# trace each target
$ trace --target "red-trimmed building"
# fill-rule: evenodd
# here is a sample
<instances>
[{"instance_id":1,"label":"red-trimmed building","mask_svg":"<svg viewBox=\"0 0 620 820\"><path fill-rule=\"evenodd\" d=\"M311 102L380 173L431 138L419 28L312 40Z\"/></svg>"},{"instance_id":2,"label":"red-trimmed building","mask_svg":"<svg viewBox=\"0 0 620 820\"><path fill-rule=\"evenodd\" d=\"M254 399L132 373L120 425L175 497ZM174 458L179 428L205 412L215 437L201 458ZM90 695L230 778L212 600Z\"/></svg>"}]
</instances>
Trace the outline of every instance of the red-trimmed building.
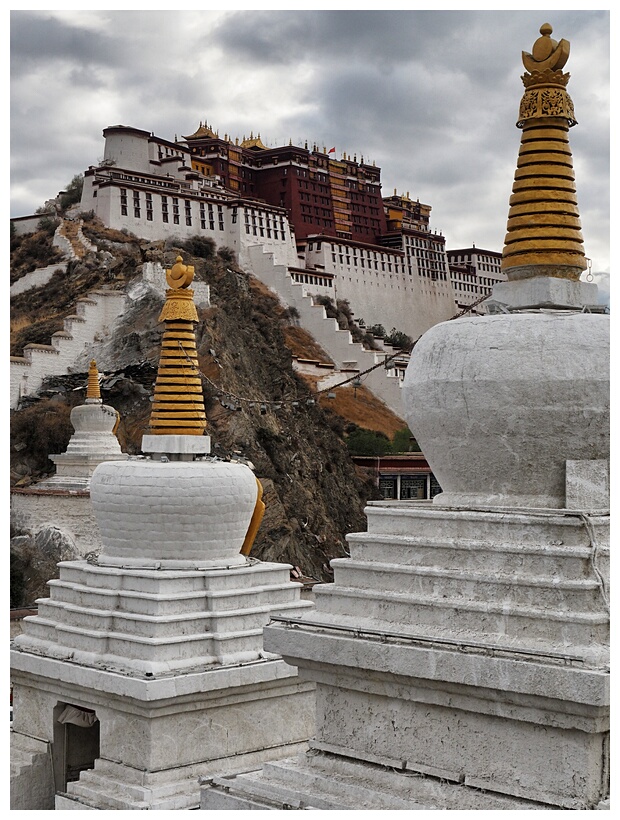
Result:
<instances>
[{"instance_id":1,"label":"red-trimmed building","mask_svg":"<svg viewBox=\"0 0 620 820\"><path fill-rule=\"evenodd\" d=\"M429 500L442 491L423 453L417 452L404 454L380 456L353 456L353 461L359 466L374 472L375 481L384 499L415 500Z\"/></svg>"}]
</instances>

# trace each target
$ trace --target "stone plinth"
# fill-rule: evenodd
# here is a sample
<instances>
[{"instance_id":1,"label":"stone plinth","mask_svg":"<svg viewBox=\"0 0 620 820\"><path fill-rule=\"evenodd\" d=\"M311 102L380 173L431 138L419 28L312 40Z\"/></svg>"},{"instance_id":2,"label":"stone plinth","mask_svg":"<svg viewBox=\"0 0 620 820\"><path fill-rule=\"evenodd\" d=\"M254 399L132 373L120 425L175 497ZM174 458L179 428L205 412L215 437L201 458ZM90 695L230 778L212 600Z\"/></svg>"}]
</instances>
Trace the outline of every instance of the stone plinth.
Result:
<instances>
[{"instance_id":1,"label":"stone plinth","mask_svg":"<svg viewBox=\"0 0 620 820\"><path fill-rule=\"evenodd\" d=\"M265 649L279 653L317 685L317 723L310 756L267 766L259 773L217 779L203 785L202 808L284 808L286 803L325 809L381 808L486 809L594 808L608 796L609 667L608 559L608 516L565 511L453 510L422 502L374 502L367 508L368 532L348 536L351 558L333 561L334 584L316 587L316 610L299 619L277 618L265 630Z\"/></svg>"},{"instance_id":2,"label":"stone plinth","mask_svg":"<svg viewBox=\"0 0 620 820\"><path fill-rule=\"evenodd\" d=\"M533 278L518 279L512 282L498 282L493 287L493 295L485 304L491 304L497 307L501 306L514 310L551 309L574 310L581 311L585 305L596 306L598 301L598 288L596 284L536 274L538 267L533 265Z\"/></svg>"},{"instance_id":3,"label":"stone plinth","mask_svg":"<svg viewBox=\"0 0 620 820\"><path fill-rule=\"evenodd\" d=\"M12 676L15 710L12 741L16 756L32 737L57 744L53 755L57 784L63 781L57 712L66 704L95 712L100 726L99 752L92 766L81 773L78 780L57 788L57 809L196 809L199 799L198 776L210 771L246 769L301 749L312 730L314 695L312 682L298 680L297 671L275 655L263 652L261 631L273 613L297 615L313 605L299 599L300 586L289 581L289 566L245 559L243 567L197 571L121 569L87 561L61 563L59 580L50 582L51 598L38 601L38 615L24 620L24 631L12 644Z\"/></svg>"}]
</instances>

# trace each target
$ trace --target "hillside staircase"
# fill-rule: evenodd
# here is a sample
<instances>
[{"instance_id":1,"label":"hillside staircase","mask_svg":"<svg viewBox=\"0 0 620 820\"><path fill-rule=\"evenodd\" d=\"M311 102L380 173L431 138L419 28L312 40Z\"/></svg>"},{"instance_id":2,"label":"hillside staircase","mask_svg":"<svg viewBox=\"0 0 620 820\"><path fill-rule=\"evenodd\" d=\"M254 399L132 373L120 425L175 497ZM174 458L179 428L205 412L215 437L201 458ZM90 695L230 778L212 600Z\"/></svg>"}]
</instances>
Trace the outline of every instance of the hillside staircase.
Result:
<instances>
[{"instance_id":1,"label":"hillside staircase","mask_svg":"<svg viewBox=\"0 0 620 820\"><path fill-rule=\"evenodd\" d=\"M124 292L100 289L91 291L75 303L75 312L64 319L63 329L53 334L51 338L51 344L29 344L24 347L22 356L12 356L10 360L10 407L15 410L25 396L36 395L46 377L69 374L84 351L111 336L115 322L124 310L127 297Z\"/></svg>"},{"instance_id":2,"label":"hillside staircase","mask_svg":"<svg viewBox=\"0 0 620 820\"><path fill-rule=\"evenodd\" d=\"M97 247L90 242L84 235L82 231L83 221L80 217L64 217L55 232L54 243L63 253L71 259L81 259L89 252L97 252Z\"/></svg>"},{"instance_id":3,"label":"hillside staircase","mask_svg":"<svg viewBox=\"0 0 620 820\"><path fill-rule=\"evenodd\" d=\"M325 307L314 302L305 285L293 281L287 265L275 263L273 253L264 250L261 244L248 248L252 273L278 295L281 302L298 310L300 326L310 333L333 361L337 372L341 372L343 382L359 373L364 384L398 416L403 417L402 392L402 371L396 368L388 369L384 365L396 350L386 345L380 350L371 350L354 341L349 330L340 328L336 320L327 316Z\"/></svg>"},{"instance_id":4,"label":"hillside staircase","mask_svg":"<svg viewBox=\"0 0 620 820\"><path fill-rule=\"evenodd\" d=\"M15 282L10 289L10 295L14 296L37 287L41 287L48 283L55 273L60 270L66 272L71 261L81 259L89 252L97 253L97 247L86 238L82 231L83 220L76 218L63 218L56 229L52 243L64 256L63 260L27 273Z\"/></svg>"}]
</instances>

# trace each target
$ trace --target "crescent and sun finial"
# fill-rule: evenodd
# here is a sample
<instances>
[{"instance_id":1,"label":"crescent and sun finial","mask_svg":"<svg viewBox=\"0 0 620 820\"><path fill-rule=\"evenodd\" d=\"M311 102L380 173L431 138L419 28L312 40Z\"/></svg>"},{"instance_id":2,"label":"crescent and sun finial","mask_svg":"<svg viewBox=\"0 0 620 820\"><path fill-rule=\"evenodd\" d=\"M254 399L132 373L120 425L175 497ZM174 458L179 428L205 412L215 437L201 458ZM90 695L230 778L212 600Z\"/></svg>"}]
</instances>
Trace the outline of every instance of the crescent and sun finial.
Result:
<instances>
[{"instance_id":1,"label":"crescent and sun finial","mask_svg":"<svg viewBox=\"0 0 620 820\"><path fill-rule=\"evenodd\" d=\"M529 73L539 73L548 69L552 71L561 70L567 62L570 52L570 42L564 39L558 42L551 38L552 26L548 23L544 23L540 29L541 36L535 42L532 49L532 53L522 52L523 65Z\"/></svg>"},{"instance_id":2,"label":"crescent and sun finial","mask_svg":"<svg viewBox=\"0 0 620 820\"><path fill-rule=\"evenodd\" d=\"M166 280L169 287L173 289L188 288L192 283L194 276L194 267L183 264L183 259L180 255L176 257L174 266L170 269L166 270Z\"/></svg>"}]
</instances>

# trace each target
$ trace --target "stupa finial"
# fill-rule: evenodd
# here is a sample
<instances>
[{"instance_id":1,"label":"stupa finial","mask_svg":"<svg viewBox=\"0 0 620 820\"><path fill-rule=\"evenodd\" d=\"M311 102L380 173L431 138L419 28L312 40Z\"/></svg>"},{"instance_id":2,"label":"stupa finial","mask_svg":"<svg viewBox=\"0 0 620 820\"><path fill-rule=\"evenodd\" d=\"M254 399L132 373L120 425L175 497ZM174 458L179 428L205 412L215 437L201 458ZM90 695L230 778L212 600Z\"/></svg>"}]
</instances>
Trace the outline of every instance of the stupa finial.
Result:
<instances>
[{"instance_id":1,"label":"stupa finial","mask_svg":"<svg viewBox=\"0 0 620 820\"><path fill-rule=\"evenodd\" d=\"M513 187L501 266L510 281L544 276L576 281L587 267L577 203L575 179L568 137L569 128L576 124L572 100L566 90L570 75L562 71L570 52L570 43L565 40L556 41L551 38L552 28L547 22L540 27L540 36L534 43L531 53L521 52L526 72L521 78L526 89L521 100L517 125L523 132Z\"/></svg>"},{"instance_id":2,"label":"stupa finial","mask_svg":"<svg viewBox=\"0 0 620 820\"><path fill-rule=\"evenodd\" d=\"M169 288L166 293L166 301L159 317L166 325L162 342L162 347L148 432L153 435L203 435L206 428L206 419L196 347L195 325L198 321L198 314L193 299L194 291L189 287L194 277L194 267L185 265L181 256L177 256L172 268L166 270L166 278Z\"/></svg>"},{"instance_id":3,"label":"stupa finial","mask_svg":"<svg viewBox=\"0 0 620 820\"><path fill-rule=\"evenodd\" d=\"M523 65L527 71L533 74L549 70L553 71L562 69L568 60L570 49L569 41L562 39L559 43L550 37L553 30L549 23L544 23L540 29L541 36L535 42L532 49L532 53L522 52Z\"/></svg>"},{"instance_id":4,"label":"stupa finial","mask_svg":"<svg viewBox=\"0 0 620 820\"><path fill-rule=\"evenodd\" d=\"M99 375L95 359L91 360L89 368L88 375L86 399L89 400L101 400L101 396L99 380Z\"/></svg>"},{"instance_id":5,"label":"stupa finial","mask_svg":"<svg viewBox=\"0 0 620 820\"><path fill-rule=\"evenodd\" d=\"M194 267L185 265L181 256L176 256L175 265L170 269L166 269L166 281L171 289L188 288L194 277Z\"/></svg>"}]
</instances>

